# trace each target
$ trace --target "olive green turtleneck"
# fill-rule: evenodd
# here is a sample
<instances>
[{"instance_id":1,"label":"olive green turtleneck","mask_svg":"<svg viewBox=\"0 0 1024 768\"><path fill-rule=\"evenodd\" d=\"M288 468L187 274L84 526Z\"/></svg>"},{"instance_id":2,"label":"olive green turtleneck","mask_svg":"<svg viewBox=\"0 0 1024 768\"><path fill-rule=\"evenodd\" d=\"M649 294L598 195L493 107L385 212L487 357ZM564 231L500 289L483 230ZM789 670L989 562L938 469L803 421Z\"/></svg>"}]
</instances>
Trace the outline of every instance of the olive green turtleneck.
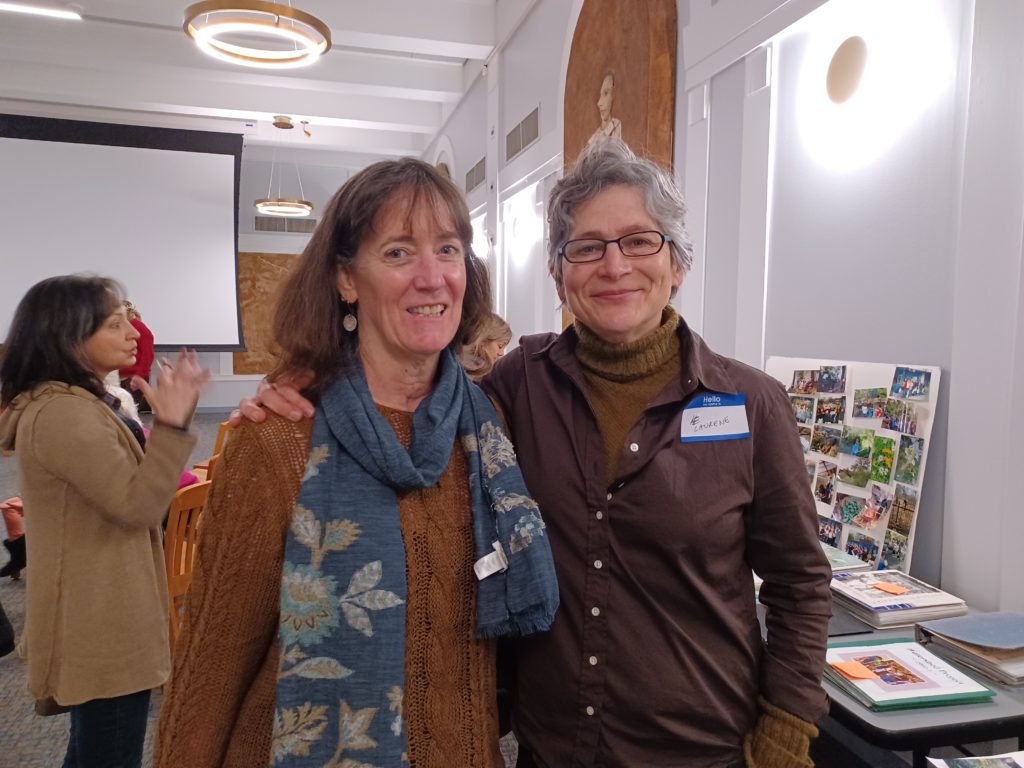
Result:
<instances>
[{"instance_id":1,"label":"olive green turtleneck","mask_svg":"<svg viewBox=\"0 0 1024 768\"><path fill-rule=\"evenodd\" d=\"M680 316L669 306L663 311L661 326L636 341L620 344L606 342L577 320L573 324L579 340L575 353L584 373L588 399L596 417L605 446L608 485L615 479L626 436L653 398L659 394L680 368L680 344L677 332Z\"/></svg>"}]
</instances>

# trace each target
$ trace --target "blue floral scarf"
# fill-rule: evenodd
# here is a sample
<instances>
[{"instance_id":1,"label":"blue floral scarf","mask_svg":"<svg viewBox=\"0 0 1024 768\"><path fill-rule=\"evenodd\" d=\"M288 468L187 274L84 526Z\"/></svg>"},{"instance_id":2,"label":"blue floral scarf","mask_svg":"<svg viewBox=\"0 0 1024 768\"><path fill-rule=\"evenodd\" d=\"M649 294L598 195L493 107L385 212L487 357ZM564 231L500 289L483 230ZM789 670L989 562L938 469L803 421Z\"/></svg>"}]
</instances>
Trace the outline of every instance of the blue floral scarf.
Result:
<instances>
[{"instance_id":1,"label":"blue floral scarf","mask_svg":"<svg viewBox=\"0 0 1024 768\"><path fill-rule=\"evenodd\" d=\"M529 497L512 448L489 399L469 380L451 351L443 352L436 387L414 412L411 445L407 451L375 404L360 365L337 380L323 394L314 417L308 463L288 534L282 577L280 629L281 664L277 682L272 765L385 767L400 766L407 757L403 715L406 581L405 555L396 492L434 486L447 467L457 439L467 457L476 557L480 559L501 547L508 569L477 581L477 632L481 638L522 635L549 629L559 603L550 547L537 504Z\"/></svg>"}]
</instances>

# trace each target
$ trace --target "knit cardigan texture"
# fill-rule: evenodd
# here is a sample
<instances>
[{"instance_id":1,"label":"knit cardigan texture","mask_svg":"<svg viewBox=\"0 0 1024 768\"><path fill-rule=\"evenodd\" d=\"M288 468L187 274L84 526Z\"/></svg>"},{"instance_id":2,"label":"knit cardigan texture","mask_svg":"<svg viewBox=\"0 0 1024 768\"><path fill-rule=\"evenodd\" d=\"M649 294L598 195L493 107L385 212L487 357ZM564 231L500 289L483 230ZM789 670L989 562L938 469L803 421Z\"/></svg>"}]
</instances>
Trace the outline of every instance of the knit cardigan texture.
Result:
<instances>
[{"instance_id":1,"label":"knit cardigan texture","mask_svg":"<svg viewBox=\"0 0 1024 768\"><path fill-rule=\"evenodd\" d=\"M276 679L279 666L278 626L280 589L285 539L307 460L312 420L293 423L270 412L264 424L244 423L229 440L203 519L198 553L181 634L175 650L171 686L161 713L153 765L165 768L237 768L270 765ZM408 492L399 499L399 515L407 552L408 603L407 610L405 713L410 765L416 768L463 765L497 768L502 765L498 744L493 641L475 640L475 590L472 580L472 540L465 458L458 449L436 488ZM381 409L400 439L408 441L411 413Z\"/></svg>"}]
</instances>

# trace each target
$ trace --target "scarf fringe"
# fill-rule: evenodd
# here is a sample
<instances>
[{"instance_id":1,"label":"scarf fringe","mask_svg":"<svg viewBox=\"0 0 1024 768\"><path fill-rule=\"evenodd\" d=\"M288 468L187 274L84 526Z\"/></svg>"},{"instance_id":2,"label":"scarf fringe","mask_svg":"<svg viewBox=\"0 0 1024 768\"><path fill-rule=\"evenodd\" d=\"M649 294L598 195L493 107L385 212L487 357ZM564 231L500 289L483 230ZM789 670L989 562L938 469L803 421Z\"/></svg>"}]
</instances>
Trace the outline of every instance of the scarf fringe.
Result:
<instances>
[{"instance_id":1,"label":"scarf fringe","mask_svg":"<svg viewBox=\"0 0 1024 768\"><path fill-rule=\"evenodd\" d=\"M492 639L504 637L524 637L546 631L550 628L554 618L554 612L542 606L521 611L501 622L494 622L484 625L479 625L477 629L477 636L481 639Z\"/></svg>"}]
</instances>

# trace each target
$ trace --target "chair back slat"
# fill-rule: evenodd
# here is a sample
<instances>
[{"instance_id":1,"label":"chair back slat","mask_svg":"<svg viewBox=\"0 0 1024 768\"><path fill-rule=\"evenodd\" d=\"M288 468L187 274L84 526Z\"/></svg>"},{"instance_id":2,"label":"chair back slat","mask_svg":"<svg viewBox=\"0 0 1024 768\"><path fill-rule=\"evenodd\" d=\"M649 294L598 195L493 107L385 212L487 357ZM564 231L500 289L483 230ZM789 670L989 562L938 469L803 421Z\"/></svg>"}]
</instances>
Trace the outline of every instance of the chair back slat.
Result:
<instances>
[{"instance_id":1,"label":"chair back slat","mask_svg":"<svg viewBox=\"0 0 1024 768\"><path fill-rule=\"evenodd\" d=\"M169 509L164 545L169 598L169 635L172 651L178 636L185 606L185 598L191 579L203 510L205 506L211 484L209 480L180 489L176 494Z\"/></svg>"}]
</instances>

